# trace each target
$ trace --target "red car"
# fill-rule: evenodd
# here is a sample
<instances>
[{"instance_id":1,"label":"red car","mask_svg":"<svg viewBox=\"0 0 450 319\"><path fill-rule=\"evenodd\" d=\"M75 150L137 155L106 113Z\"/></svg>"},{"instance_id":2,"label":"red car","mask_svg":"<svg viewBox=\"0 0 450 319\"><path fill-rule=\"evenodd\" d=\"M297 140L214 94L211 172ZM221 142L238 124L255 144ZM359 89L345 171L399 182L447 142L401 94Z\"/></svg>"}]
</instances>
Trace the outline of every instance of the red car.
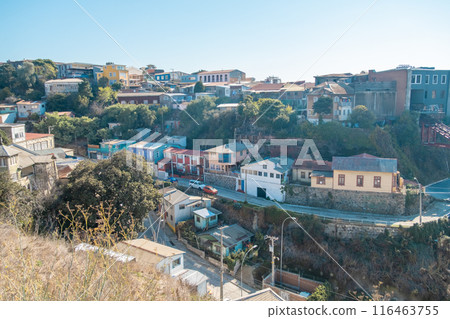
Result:
<instances>
[{"instance_id":1,"label":"red car","mask_svg":"<svg viewBox=\"0 0 450 319\"><path fill-rule=\"evenodd\" d=\"M205 186L203 189L204 192L209 194L216 195L218 192L218 190L211 186Z\"/></svg>"}]
</instances>

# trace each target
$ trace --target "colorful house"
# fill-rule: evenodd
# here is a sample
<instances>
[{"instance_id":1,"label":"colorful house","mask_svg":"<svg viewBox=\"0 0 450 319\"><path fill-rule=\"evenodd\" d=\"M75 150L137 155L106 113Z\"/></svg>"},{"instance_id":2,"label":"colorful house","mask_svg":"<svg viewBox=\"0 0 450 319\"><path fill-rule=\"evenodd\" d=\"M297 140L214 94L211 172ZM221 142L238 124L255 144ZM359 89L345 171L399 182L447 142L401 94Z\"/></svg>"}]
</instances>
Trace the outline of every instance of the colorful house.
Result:
<instances>
[{"instance_id":1,"label":"colorful house","mask_svg":"<svg viewBox=\"0 0 450 319\"><path fill-rule=\"evenodd\" d=\"M115 64L112 62L108 62L103 68L102 72L97 73L97 82L101 77L106 77L109 81L109 85L111 85L115 83L122 83L122 85L126 87L129 86L129 72L126 67L126 65L121 65Z\"/></svg>"},{"instance_id":2,"label":"colorful house","mask_svg":"<svg viewBox=\"0 0 450 319\"><path fill-rule=\"evenodd\" d=\"M194 216L194 220L195 226L198 229L202 230L206 230L214 227L218 225L218 217L221 213L221 212L211 207L207 208L204 208L197 210L193 212Z\"/></svg>"},{"instance_id":3,"label":"colorful house","mask_svg":"<svg viewBox=\"0 0 450 319\"><path fill-rule=\"evenodd\" d=\"M254 234L248 231L237 224L231 225L225 225L220 229L216 228L212 229L200 234L198 237L200 241L200 245L205 249L215 254L220 255L221 253L221 240L222 238L223 245L222 256L228 256L232 252L237 252L237 251L245 249L245 247L250 241Z\"/></svg>"}]
</instances>

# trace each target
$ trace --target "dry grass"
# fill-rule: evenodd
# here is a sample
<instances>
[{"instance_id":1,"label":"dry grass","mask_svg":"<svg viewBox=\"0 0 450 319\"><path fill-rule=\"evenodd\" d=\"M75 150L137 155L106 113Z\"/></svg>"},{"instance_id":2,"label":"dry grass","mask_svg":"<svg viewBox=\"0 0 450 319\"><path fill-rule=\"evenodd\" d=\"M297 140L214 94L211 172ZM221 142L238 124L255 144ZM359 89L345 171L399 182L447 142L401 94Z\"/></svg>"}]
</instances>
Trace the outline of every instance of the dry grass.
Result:
<instances>
[{"instance_id":1,"label":"dry grass","mask_svg":"<svg viewBox=\"0 0 450 319\"><path fill-rule=\"evenodd\" d=\"M90 252L74 251L75 244L86 241L98 246L109 248L113 247L115 243L111 240L113 231L111 227L102 227L93 231L86 231L78 225L77 231L84 235L75 237L73 232L67 238L72 240L62 240L61 236L45 237L34 235L18 226L18 222L0 223L0 300L29 300L33 301L48 300L52 301L93 300L107 300L111 301L128 300L166 300L175 301L206 300L197 295L191 288L151 267L132 262L128 263L115 262L115 260L100 253ZM100 207L97 213L104 221L104 225L114 225L111 212Z\"/></svg>"}]
</instances>

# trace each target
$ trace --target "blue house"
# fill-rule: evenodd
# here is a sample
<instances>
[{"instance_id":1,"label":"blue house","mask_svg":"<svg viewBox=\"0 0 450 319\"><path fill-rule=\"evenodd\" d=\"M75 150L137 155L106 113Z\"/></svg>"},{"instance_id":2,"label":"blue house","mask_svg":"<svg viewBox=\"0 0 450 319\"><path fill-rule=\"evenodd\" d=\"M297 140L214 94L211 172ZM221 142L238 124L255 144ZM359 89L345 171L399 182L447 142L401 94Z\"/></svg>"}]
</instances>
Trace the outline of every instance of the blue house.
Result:
<instances>
[{"instance_id":1,"label":"blue house","mask_svg":"<svg viewBox=\"0 0 450 319\"><path fill-rule=\"evenodd\" d=\"M221 212L213 208L209 207L208 208L204 208L197 210L193 212L194 216L195 227L198 229L205 230L215 227L218 223L218 217L221 213Z\"/></svg>"},{"instance_id":2,"label":"blue house","mask_svg":"<svg viewBox=\"0 0 450 319\"><path fill-rule=\"evenodd\" d=\"M411 73L411 92L410 105L411 109L421 111L433 113L440 112L450 115L450 109L448 108L449 90L449 82L450 70L437 70L433 67L421 67L419 68L412 68Z\"/></svg>"},{"instance_id":3,"label":"blue house","mask_svg":"<svg viewBox=\"0 0 450 319\"><path fill-rule=\"evenodd\" d=\"M155 164L161 160L164 156L163 150L173 145L161 143L154 142L156 143L145 142L147 141L142 141L129 146L128 149L131 152L137 155L142 155L147 162L152 162Z\"/></svg>"},{"instance_id":4,"label":"blue house","mask_svg":"<svg viewBox=\"0 0 450 319\"><path fill-rule=\"evenodd\" d=\"M199 79L198 74L186 74L181 77L181 83L194 83L199 81Z\"/></svg>"},{"instance_id":5,"label":"blue house","mask_svg":"<svg viewBox=\"0 0 450 319\"><path fill-rule=\"evenodd\" d=\"M221 228L223 232L223 238L221 235L221 231L217 228L209 230L203 233L198 236L201 244L204 248L212 252L212 253L220 255L221 237L223 241L223 247L222 256L228 256L232 252L234 252L245 249L245 245L249 243L254 234L246 230L237 224L231 225L226 225Z\"/></svg>"}]
</instances>

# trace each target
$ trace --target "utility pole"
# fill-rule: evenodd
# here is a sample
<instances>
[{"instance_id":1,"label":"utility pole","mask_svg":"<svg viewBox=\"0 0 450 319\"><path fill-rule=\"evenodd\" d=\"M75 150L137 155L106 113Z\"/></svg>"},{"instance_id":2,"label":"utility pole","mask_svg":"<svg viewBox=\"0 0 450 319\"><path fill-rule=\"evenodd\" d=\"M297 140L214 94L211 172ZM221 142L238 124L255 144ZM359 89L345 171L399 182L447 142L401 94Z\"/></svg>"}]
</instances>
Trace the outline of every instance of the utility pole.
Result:
<instances>
[{"instance_id":1,"label":"utility pole","mask_svg":"<svg viewBox=\"0 0 450 319\"><path fill-rule=\"evenodd\" d=\"M274 254L274 241L279 239L278 238L278 237L271 236L267 236L266 234L265 239L270 239L271 241L271 243L269 247L269 250L272 254L272 259L271 257L272 265L272 272L271 285L274 286L275 286L275 258L276 258Z\"/></svg>"},{"instance_id":2,"label":"utility pole","mask_svg":"<svg viewBox=\"0 0 450 319\"><path fill-rule=\"evenodd\" d=\"M414 177L419 186L419 218L419 226L422 226L422 209L423 211L422 202L422 186L416 177Z\"/></svg>"},{"instance_id":3,"label":"utility pole","mask_svg":"<svg viewBox=\"0 0 450 319\"><path fill-rule=\"evenodd\" d=\"M245 190L245 203L247 203L247 199L248 187L248 182L247 178L248 170L246 170L245 177L245 182L244 186Z\"/></svg>"},{"instance_id":4,"label":"utility pole","mask_svg":"<svg viewBox=\"0 0 450 319\"><path fill-rule=\"evenodd\" d=\"M220 300L223 301L223 272L224 274L223 265L223 227L221 227L220 230L221 234L220 247L220 259L221 263L220 272Z\"/></svg>"}]
</instances>

